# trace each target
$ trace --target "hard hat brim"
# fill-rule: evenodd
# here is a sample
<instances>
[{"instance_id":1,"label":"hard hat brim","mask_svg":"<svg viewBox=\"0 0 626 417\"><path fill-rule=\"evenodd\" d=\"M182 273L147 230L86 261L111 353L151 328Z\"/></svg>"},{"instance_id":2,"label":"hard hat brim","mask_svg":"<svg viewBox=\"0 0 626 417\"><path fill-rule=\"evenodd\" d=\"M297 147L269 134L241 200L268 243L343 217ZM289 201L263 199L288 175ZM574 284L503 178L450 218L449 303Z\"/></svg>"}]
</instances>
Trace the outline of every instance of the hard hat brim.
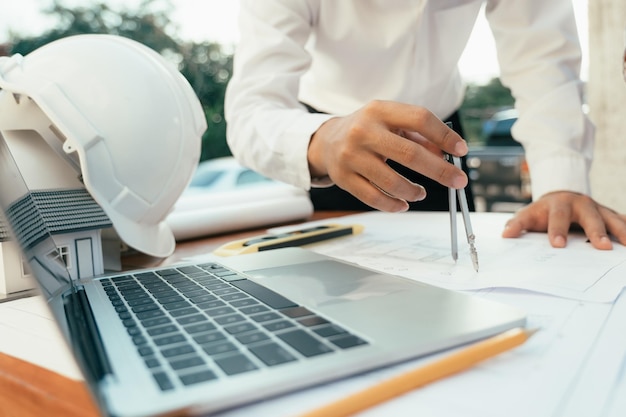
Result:
<instances>
[{"instance_id":1,"label":"hard hat brim","mask_svg":"<svg viewBox=\"0 0 626 417\"><path fill-rule=\"evenodd\" d=\"M131 247L151 256L158 257L168 257L174 252L176 243L173 233L165 221L154 224L147 225L131 221L124 217L113 214L109 216L118 234L125 243Z\"/></svg>"}]
</instances>

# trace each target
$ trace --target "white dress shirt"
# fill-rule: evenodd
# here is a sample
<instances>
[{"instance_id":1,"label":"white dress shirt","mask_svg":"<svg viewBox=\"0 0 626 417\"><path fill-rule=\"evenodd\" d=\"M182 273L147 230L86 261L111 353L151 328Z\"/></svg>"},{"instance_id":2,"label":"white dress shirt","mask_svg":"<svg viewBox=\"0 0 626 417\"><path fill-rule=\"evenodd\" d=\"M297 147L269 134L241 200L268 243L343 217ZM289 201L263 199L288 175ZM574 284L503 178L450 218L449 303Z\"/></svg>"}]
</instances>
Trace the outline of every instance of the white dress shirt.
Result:
<instances>
[{"instance_id":1,"label":"white dress shirt","mask_svg":"<svg viewBox=\"0 0 626 417\"><path fill-rule=\"evenodd\" d=\"M593 146L593 127L582 109L582 83L579 78L581 53L571 0L343 0L240 0L240 39L235 52L233 76L227 89L225 108L228 143L233 153L241 162L265 175L307 189L312 185L307 160L307 149L312 134L331 116L350 114L372 99L391 100L425 106L442 119L452 114L462 103L464 87L457 65L482 5L486 2L485 13L495 36L502 83L512 90L519 116L512 133L524 146L530 169L534 200L549 191L565 190L590 194L589 175ZM301 103L306 103L327 114L309 114Z\"/></svg>"}]
</instances>

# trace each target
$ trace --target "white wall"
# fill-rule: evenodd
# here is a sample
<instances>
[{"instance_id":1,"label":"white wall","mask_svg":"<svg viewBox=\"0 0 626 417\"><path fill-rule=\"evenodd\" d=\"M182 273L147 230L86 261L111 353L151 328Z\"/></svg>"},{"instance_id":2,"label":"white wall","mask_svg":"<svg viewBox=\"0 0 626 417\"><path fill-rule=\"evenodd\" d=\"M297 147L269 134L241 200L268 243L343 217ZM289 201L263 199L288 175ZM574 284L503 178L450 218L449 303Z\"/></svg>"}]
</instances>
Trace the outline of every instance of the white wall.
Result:
<instances>
[{"instance_id":1,"label":"white wall","mask_svg":"<svg viewBox=\"0 0 626 417\"><path fill-rule=\"evenodd\" d=\"M626 84L623 73L623 62L626 39L626 0L594 0L589 2L589 68L588 97L590 108L590 116L596 127L596 146L591 178L593 196L600 202L626 215Z\"/></svg>"},{"instance_id":2,"label":"white wall","mask_svg":"<svg viewBox=\"0 0 626 417\"><path fill-rule=\"evenodd\" d=\"M29 275L24 276L22 269L22 260L21 253L14 241L5 242L0 242L0 293L5 295L27 290L34 288L35 284L33 278Z\"/></svg>"}]
</instances>

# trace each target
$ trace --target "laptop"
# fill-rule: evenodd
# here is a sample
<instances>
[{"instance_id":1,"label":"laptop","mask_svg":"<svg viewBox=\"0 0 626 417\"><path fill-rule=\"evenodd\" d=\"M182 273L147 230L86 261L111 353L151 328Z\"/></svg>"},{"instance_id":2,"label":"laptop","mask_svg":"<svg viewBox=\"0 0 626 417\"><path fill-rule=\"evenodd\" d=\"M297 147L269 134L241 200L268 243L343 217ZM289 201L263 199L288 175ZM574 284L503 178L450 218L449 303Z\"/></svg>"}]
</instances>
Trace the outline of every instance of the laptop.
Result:
<instances>
[{"instance_id":1,"label":"laptop","mask_svg":"<svg viewBox=\"0 0 626 417\"><path fill-rule=\"evenodd\" d=\"M35 240L31 227L18 222L25 212L40 226L46 223L4 141L0 135L0 206L47 303L72 352L103 415L125 417L210 413L240 406L465 344L526 324L526 314L509 306L367 269L299 248L287 248L203 261L112 274L79 280L74 279L53 254L58 251L48 225Z\"/></svg>"}]
</instances>

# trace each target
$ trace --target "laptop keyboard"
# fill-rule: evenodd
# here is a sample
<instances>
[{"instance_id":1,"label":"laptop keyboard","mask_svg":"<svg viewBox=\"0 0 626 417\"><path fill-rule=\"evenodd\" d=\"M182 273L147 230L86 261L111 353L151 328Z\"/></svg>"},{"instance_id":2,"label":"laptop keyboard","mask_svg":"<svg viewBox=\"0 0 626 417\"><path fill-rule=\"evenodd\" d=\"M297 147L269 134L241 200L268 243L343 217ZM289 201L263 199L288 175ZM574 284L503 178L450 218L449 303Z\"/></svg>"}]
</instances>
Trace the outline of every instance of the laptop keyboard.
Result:
<instances>
[{"instance_id":1,"label":"laptop keyboard","mask_svg":"<svg viewBox=\"0 0 626 417\"><path fill-rule=\"evenodd\" d=\"M105 291L159 387L163 390L170 390L182 385L189 385L305 359L367 344L365 340L353 334L327 319L258 284L231 270L215 263L169 268L100 280Z\"/></svg>"}]
</instances>

